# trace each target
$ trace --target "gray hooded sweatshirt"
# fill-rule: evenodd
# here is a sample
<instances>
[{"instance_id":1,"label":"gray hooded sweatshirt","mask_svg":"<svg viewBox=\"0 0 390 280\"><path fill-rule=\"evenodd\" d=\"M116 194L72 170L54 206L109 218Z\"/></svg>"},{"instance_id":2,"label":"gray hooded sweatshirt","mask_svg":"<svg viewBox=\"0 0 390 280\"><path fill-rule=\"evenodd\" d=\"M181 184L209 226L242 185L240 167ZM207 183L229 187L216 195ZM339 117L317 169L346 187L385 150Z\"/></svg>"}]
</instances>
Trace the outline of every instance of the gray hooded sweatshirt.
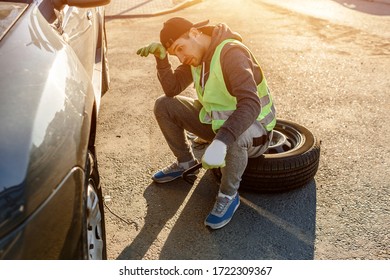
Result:
<instances>
[{"instance_id":1,"label":"gray hooded sweatshirt","mask_svg":"<svg viewBox=\"0 0 390 280\"><path fill-rule=\"evenodd\" d=\"M237 108L235 111L218 131L215 138L223 142L228 146L238 139L239 136L250 127L257 118L261 110L260 100L257 94L257 85L261 82L262 78L260 68L253 59L251 55L245 48L233 43L228 43L223 47L220 58L222 70L226 86L230 94L237 98ZM167 57L162 60L156 57L157 65L157 75L166 96L172 97L179 94L194 82L191 71L191 66L182 64L173 71L172 67ZM241 37L238 33L231 31L227 25L223 24L219 24L215 26L208 26L199 29L205 34L211 36L211 43L209 48L202 59L205 64L205 73L209 72L209 66L216 47L223 41L227 39L234 39L242 41ZM205 82L207 82L208 75L206 74Z\"/></svg>"}]
</instances>

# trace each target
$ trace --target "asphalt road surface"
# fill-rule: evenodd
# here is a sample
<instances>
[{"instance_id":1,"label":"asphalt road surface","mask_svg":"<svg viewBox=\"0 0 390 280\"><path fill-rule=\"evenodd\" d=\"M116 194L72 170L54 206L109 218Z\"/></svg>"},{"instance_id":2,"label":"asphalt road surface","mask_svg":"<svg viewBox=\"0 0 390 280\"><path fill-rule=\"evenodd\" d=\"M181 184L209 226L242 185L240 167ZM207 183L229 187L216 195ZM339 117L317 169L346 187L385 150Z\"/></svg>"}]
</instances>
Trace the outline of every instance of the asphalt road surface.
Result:
<instances>
[{"instance_id":1,"label":"asphalt road surface","mask_svg":"<svg viewBox=\"0 0 390 280\"><path fill-rule=\"evenodd\" d=\"M112 259L390 259L390 245L390 144L390 81L389 77L390 61L390 5L357 1L284 1L283 7L271 0L244 0L238 1L207 0L175 13L154 17L107 20L111 81L111 90L102 100L97 139L97 146L104 194L107 198L106 216L108 256ZM240 33L263 67L275 101L279 118L291 120L306 126L321 140L321 157L319 169L313 181L303 188L280 194L241 193L241 204L230 224L218 231L211 231L202 224L212 206L218 187L212 175L203 170L193 186L181 180L162 185L154 184L150 178L153 173L175 161L153 117L154 100L163 93L156 76L154 57L143 58L136 55L137 49L153 41L158 41L162 22L174 16L183 16L195 22L208 19L213 23L225 22L234 30ZM195 92L190 88L182 94L193 96ZM205 150L199 149L195 153L200 157ZM171 58L173 64L177 65L177 59Z\"/></svg>"}]
</instances>

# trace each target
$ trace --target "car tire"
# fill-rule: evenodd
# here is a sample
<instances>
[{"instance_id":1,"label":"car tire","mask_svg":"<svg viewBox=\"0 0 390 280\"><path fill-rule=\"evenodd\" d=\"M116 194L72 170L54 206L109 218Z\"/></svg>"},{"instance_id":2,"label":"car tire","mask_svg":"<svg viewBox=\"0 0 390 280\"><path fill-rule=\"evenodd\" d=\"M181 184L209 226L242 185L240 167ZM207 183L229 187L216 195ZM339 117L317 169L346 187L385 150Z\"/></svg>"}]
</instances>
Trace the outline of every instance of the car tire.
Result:
<instances>
[{"instance_id":1,"label":"car tire","mask_svg":"<svg viewBox=\"0 0 390 280\"><path fill-rule=\"evenodd\" d=\"M85 223L85 228L86 252L86 259L94 260L107 259L106 242L105 222L103 197L99 182L99 175L96 157L94 151L88 150L87 163L86 162L87 167L86 171L88 176L85 188L86 199L85 204L85 215L84 219Z\"/></svg>"},{"instance_id":2,"label":"car tire","mask_svg":"<svg viewBox=\"0 0 390 280\"><path fill-rule=\"evenodd\" d=\"M249 158L247 167L244 172L240 186L240 190L245 190L265 193L286 191L302 187L309 183L313 178L318 170L320 154L320 141L305 127L291 121L281 119L277 119L277 121L270 146L264 154L256 158ZM221 175L219 169L214 169L213 172L219 181Z\"/></svg>"}]
</instances>

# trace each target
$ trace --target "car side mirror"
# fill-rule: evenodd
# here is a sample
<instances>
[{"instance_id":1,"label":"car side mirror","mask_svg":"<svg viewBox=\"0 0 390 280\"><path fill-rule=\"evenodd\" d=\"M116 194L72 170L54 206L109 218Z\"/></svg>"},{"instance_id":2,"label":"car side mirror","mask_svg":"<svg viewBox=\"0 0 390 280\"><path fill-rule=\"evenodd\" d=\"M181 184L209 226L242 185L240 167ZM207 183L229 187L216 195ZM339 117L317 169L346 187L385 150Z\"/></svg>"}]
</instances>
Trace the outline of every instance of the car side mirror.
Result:
<instances>
[{"instance_id":1,"label":"car side mirror","mask_svg":"<svg viewBox=\"0 0 390 280\"><path fill-rule=\"evenodd\" d=\"M82 8L94 7L107 5L108 4L110 3L110 0L63 0L64 3L70 6L74 6Z\"/></svg>"},{"instance_id":2,"label":"car side mirror","mask_svg":"<svg viewBox=\"0 0 390 280\"><path fill-rule=\"evenodd\" d=\"M111 0L52 0L53 3L55 7L59 10L65 5L74 6L82 8L87 8L101 6L109 4Z\"/></svg>"}]
</instances>

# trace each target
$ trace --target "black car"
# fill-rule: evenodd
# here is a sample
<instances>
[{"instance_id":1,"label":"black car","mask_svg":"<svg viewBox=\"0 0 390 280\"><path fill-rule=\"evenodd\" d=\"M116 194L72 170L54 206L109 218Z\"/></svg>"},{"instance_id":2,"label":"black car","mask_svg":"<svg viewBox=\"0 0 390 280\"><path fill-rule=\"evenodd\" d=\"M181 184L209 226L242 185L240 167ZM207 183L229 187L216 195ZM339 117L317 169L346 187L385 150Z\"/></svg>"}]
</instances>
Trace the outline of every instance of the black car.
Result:
<instances>
[{"instance_id":1,"label":"black car","mask_svg":"<svg viewBox=\"0 0 390 280\"><path fill-rule=\"evenodd\" d=\"M0 259L106 259L105 233L102 191L100 187L95 148L96 125L101 97L108 90L109 82L104 21L104 7L110 0L44 0L6 1L0 0L0 205Z\"/></svg>"}]
</instances>

